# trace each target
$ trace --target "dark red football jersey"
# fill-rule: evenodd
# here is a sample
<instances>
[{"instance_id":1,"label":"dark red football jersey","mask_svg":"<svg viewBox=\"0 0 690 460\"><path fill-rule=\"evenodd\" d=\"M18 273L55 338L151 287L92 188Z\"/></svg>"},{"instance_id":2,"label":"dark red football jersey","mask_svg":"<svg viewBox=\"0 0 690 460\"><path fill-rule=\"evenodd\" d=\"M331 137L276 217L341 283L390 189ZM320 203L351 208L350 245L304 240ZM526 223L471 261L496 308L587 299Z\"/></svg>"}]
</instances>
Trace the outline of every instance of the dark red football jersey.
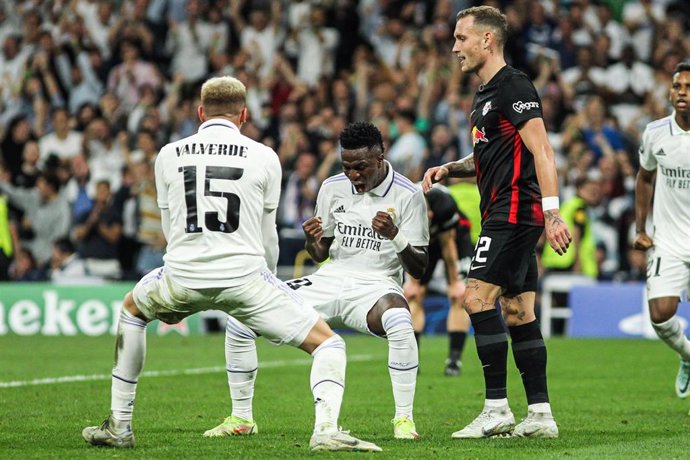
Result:
<instances>
[{"instance_id":1,"label":"dark red football jersey","mask_svg":"<svg viewBox=\"0 0 690 460\"><path fill-rule=\"evenodd\" d=\"M471 115L472 137L475 164L477 173L477 181L481 196L481 204L482 222L501 222L539 226L544 225L540 190L537 179L533 155L527 148L518 131L521 124L532 118L542 117L541 101L531 80L522 72L506 64L486 85L481 85L475 96Z\"/></svg>"}]
</instances>

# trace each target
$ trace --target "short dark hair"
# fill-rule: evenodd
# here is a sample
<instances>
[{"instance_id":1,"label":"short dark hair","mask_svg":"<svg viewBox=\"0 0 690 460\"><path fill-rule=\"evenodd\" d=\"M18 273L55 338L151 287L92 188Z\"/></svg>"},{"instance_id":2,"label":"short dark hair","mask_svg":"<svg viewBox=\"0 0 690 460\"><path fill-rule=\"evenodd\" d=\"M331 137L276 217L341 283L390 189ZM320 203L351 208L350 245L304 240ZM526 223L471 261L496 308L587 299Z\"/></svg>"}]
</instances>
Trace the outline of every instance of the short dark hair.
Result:
<instances>
[{"instance_id":1,"label":"short dark hair","mask_svg":"<svg viewBox=\"0 0 690 460\"><path fill-rule=\"evenodd\" d=\"M67 254L71 254L75 252L75 248L74 245L69 238L59 238L53 242L54 247L58 249L61 252Z\"/></svg>"},{"instance_id":2,"label":"short dark hair","mask_svg":"<svg viewBox=\"0 0 690 460\"><path fill-rule=\"evenodd\" d=\"M356 122L348 125L341 133L339 137L340 144L343 149L352 150L360 149L365 147L371 149L378 147L382 154L384 150L383 139L380 131L374 124L367 122Z\"/></svg>"},{"instance_id":3,"label":"short dark hair","mask_svg":"<svg viewBox=\"0 0 690 460\"><path fill-rule=\"evenodd\" d=\"M690 62L686 61L685 61L678 63L674 70L672 75L674 75L674 76L678 73L683 72L690 71Z\"/></svg>"},{"instance_id":4,"label":"short dark hair","mask_svg":"<svg viewBox=\"0 0 690 460\"><path fill-rule=\"evenodd\" d=\"M499 47L503 48L507 41L507 18L500 10L492 6L482 5L461 10L456 17L456 21L468 16L474 17L475 25L491 29L495 33Z\"/></svg>"},{"instance_id":5,"label":"short dark hair","mask_svg":"<svg viewBox=\"0 0 690 460\"><path fill-rule=\"evenodd\" d=\"M59 178L55 173L51 172L43 172L38 176L43 178L48 185L57 193L60 189L62 184Z\"/></svg>"}]
</instances>

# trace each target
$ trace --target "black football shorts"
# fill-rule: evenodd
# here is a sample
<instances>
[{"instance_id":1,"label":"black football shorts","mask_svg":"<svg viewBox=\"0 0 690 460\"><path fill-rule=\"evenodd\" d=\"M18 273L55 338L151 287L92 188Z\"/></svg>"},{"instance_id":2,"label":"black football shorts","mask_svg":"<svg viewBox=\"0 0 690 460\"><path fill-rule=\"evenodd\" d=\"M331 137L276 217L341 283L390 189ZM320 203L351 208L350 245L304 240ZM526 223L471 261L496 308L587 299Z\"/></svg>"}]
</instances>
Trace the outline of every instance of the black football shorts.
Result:
<instances>
[{"instance_id":1,"label":"black football shorts","mask_svg":"<svg viewBox=\"0 0 690 460\"><path fill-rule=\"evenodd\" d=\"M535 249L544 227L505 223L496 223L488 222L483 226L475 248L468 277L476 279L500 286L504 289L503 295L514 295L537 290L538 270Z\"/></svg>"}]
</instances>

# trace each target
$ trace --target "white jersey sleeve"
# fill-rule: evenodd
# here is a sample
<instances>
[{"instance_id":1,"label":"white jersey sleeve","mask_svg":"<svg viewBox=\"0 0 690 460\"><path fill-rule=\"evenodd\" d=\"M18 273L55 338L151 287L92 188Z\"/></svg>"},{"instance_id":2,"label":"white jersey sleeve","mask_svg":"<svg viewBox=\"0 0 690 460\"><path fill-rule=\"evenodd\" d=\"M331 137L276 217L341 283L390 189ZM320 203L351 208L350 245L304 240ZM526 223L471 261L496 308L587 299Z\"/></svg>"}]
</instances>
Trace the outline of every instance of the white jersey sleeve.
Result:
<instances>
[{"instance_id":1,"label":"white jersey sleeve","mask_svg":"<svg viewBox=\"0 0 690 460\"><path fill-rule=\"evenodd\" d=\"M645 129L642 138L642 142L640 146L639 153L639 158L640 166L644 169L648 171L652 171L656 169L657 165L657 161L652 152L652 142L650 134L650 130L649 125Z\"/></svg>"},{"instance_id":2,"label":"white jersey sleeve","mask_svg":"<svg viewBox=\"0 0 690 460\"><path fill-rule=\"evenodd\" d=\"M163 164L162 158L164 157L163 152L167 145L156 158L155 163L155 182L157 194L157 201L159 209L169 209L168 198L168 188L164 177L165 171Z\"/></svg>"},{"instance_id":3,"label":"white jersey sleeve","mask_svg":"<svg viewBox=\"0 0 690 460\"><path fill-rule=\"evenodd\" d=\"M266 148L268 152L267 159L267 167L266 171L267 175L265 189L264 211L268 213L277 209L280 201L282 175L282 171L278 155L271 149Z\"/></svg>"},{"instance_id":4,"label":"white jersey sleeve","mask_svg":"<svg viewBox=\"0 0 690 460\"><path fill-rule=\"evenodd\" d=\"M429 227L427 213L427 205L421 188L418 192L414 193L406 204L401 216L401 221L399 225L399 229L406 237L412 246L427 246L429 243Z\"/></svg>"}]
</instances>

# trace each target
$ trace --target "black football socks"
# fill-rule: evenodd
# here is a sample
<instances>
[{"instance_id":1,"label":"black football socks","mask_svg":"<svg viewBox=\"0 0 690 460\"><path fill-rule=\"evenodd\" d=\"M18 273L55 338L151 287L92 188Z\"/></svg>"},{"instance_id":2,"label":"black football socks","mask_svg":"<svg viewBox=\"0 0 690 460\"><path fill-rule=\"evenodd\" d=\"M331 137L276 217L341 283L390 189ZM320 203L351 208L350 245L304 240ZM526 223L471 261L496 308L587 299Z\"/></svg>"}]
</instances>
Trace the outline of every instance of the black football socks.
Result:
<instances>
[{"instance_id":1,"label":"black football socks","mask_svg":"<svg viewBox=\"0 0 690 460\"><path fill-rule=\"evenodd\" d=\"M540 329L538 322L536 320L529 323L517 326L509 327L512 343L512 351L516 365L521 374L527 398L528 404L544 403L549 401L548 395L546 371L547 359L547 352Z\"/></svg>"},{"instance_id":2,"label":"black football socks","mask_svg":"<svg viewBox=\"0 0 690 460\"><path fill-rule=\"evenodd\" d=\"M506 385L506 369L508 345L507 335L496 309L471 314L470 318L474 329L478 356L482 364L486 390L486 399L502 399L507 398Z\"/></svg>"}]
</instances>

